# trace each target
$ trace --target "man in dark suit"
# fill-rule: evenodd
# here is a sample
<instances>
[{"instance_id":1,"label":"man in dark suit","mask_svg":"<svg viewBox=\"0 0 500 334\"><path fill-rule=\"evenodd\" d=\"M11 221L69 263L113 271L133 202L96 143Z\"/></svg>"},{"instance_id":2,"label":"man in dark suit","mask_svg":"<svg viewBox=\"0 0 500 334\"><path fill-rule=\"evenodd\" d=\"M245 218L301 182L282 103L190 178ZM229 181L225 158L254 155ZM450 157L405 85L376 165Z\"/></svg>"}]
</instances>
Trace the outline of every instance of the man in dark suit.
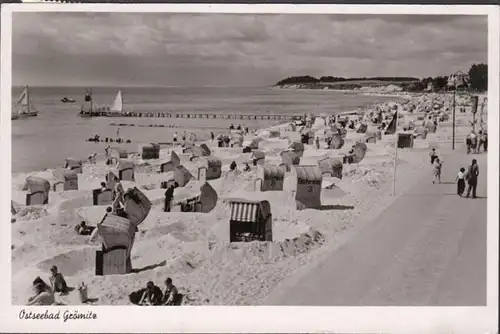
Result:
<instances>
[{"instance_id":1,"label":"man in dark suit","mask_svg":"<svg viewBox=\"0 0 500 334\"><path fill-rule=\"evenodd\" d=\"M476 192L478 180L479 171L476 159L472 159L472 163L468 168L467 173L467 177L466 175L468 185L467 192L465 197L469 197L472 190L472 198L476 198Z\"/></svg>"}]
</instances>

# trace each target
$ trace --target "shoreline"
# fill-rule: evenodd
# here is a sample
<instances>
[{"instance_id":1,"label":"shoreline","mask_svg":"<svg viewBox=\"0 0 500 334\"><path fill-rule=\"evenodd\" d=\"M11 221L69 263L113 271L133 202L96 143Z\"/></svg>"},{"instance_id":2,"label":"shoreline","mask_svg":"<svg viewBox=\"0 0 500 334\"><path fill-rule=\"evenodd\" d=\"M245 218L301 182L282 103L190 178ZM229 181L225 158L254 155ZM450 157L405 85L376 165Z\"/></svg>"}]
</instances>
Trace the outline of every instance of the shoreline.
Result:
<instances>
[{"instance_id":1,"label":"shoreline","mask_svg":"<svg viewBox=\"0 0 500 334\"><path fill-rule=\"evenodd\" d=\"M98 185L108 167L85 164L81 182L81 190L74 192L51 193L54 203L47 208L48 214L35 220L20 220L12 225L13 242L12 259L13 270L12 303L19 304L26 299L25 285L32 274L43 274L45 268L52 264L58 265L72 287L85 280L92 297L99 297L99 305L129 305L128 294L143 286L147 280L160 281L165 275L172 276L181 293L188 297L185 305L250 305L261 304L268 293L280 289L280 285L300 270L308 271L306 265L315 263L334 248L343 237L347 243L349 232L362 225L359 219L369 219L373 212L396 199L391 194L393 136L384 136L383 140L368 145L367 155L360 165L344 165L343 180L336 180L337 190L322 189L321 205L353 206L353 210L295 210L285 192L263 192L255 194L270 201L273 214L273 243L254 242L230 246L226 240L228 233L227 210L222 203L208 214L164 213L155 208L140 227L141 232L132 251L133 267L142 267L166 261L166 266L122 276L123 284L116 286L110 276L94 276L86 261L92 261L97 244L87 244L74 235L72 228L74 216L65 216L66 209L70 211L82 206L79 198ZM231 195L246 193L253 185L253 173L228 173L227 167L231 160L243 161L247 158L240 148L216 148L211 141L198 140L208 144L216 156L223 160L223 173L222 178L208 182L219 192L219 202ZM399 194L415 180L415 176L427 172L427 147L437 144L447 128L445 123L434 136L430 134L426 141L418 140L418 146L426 151L400 150L398 167ZM262 147L271 165L279 161L278 151L289 145L284 138L292 133L282 130L280 138L269 138L264 132L278 128L283 129L289 121L257 130L263 138ZM345 146L339 150L314 149L308 144L302 161L306 164L327 155L344 153L361 135L349 130ZM138 171L136 183L138 187L151 184L165 177ZM79 304L73 295L57 298L68 305ZM44 254L38 254L33 247L45 244ZM159 161L164 160L170 149L162 149ZM34 231L41 223L47 227L39 232ZM214 248L208 249L207 245L214 242ZM404 102L399 100L392 103L399 105ZM157 198L150 198L156 204Z\"/></svg>"}]
</instances>

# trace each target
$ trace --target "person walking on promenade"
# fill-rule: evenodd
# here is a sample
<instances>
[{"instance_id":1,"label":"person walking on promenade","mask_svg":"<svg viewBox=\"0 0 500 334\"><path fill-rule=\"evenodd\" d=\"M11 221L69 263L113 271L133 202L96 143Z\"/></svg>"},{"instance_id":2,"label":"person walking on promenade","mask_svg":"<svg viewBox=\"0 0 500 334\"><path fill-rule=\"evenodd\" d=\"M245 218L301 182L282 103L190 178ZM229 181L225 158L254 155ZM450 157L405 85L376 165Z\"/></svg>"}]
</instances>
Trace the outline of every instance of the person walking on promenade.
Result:
<instances>
[{"instance_id":1,"label":"person walking on promenade","mask_svg":"<svg viewBox=\"0 0 500 334\"><path fill-rule=\"evenodd\" d=\"M477 198L476 193L478 180L479 170L476 159L473 159L471 164L468 168L467 174L466 175L468 186L466 196L464 196L468 198L471 194L472 191L472 198Z\"/></svg>"},{"instance_id":2,"label":"person walking on promenade","mask_svg":"<svg viewBox=\"0 0 500 334\"><path fill-rule=\"evenodd\" d=\"M436 149L434 148L433 147L430 153L429 152L431 166L433 164L435 160L438 156L436 152Z\"/></svg>"},{"instance_id":3,"label":"person walking on promenade","mask_svg":"<svg viewBox=\"0 0 500 334\"><path fill-rule=\"evenodd\" d=\"M433 164L433 178L432 182L433 184L437 182L436 181L439 183L441 183L441 174L442 164L439 158L440 157L436 157Z\"/></svg>"},{"instance_id":4,"label":"person walking on promenade","mask_svg":"<svg viewBox=\"0 0 500 334\"><path fill-rule=\"evenodd\" d=\"M488 144L488 136L486 131L484 131L482 135L482 142L485 154L487 152Z\"/></svg>"},{"instance_id":5,"label":"person walking on promenade","mask_svg":"<svg viewBox=\"0 0 500 334\"><path fill-rule=\"evenodd\" d=\"M463 195L465 188L465 168L461 167L456 179L457 185L457 193L460 197Z\"/></svg>"}]
</instances>

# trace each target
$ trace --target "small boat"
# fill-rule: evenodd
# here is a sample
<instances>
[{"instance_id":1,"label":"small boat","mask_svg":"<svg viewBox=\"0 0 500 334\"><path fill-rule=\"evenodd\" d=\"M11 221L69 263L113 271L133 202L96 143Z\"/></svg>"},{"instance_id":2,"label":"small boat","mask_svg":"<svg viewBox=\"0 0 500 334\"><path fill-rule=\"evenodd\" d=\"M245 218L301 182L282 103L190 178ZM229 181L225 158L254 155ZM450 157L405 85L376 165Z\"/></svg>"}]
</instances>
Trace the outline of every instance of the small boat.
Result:
<instances>
[{"instance_id":1,"label":"small boat","mask_svg":"<svg viewBox=\"0 0 500 334\"><path fill-rule=\"evenodd\" d=\"M14 107L16 111L11 115L11 120L15 120L30 117L37 117L39 112L31 100L28 86L25 87L22 93Z\"/></svg>"},{"instance_id":2,"label":"small boat","mask_svg":"<svg viewBox=\"0 0 500 334\"><path fill-rule=\"evenodd\" d=\"M71 98L65 97L61 99L61 102L66 103L74 103L77 101Z\"/></svg>"}]
</instances>

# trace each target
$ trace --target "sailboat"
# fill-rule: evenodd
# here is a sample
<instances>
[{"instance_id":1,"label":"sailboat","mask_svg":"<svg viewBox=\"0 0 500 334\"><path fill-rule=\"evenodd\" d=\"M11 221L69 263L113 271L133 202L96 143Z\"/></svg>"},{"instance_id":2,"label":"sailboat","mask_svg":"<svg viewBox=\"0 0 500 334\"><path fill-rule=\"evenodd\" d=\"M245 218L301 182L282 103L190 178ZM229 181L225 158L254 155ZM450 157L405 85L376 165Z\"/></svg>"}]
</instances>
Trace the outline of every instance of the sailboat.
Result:
<instances>
[{"instance_id":1,"label":"sailboat","mask_svg":"<svg viewBox=\"0 0 500 334\"><path fill-rule=\"evenodd\" d=\"M78 116L86 118L94 117L105 116L105 111L103 108L95 107L92 96L92 91L91 89L86 91L84 101L78 114Z\"/></svg>"},{"instance_id":2,"label":"sailboat","mask_svg":"<svg viewBox=\"0 0 500 334\"><path fill-rule=\"evenodd\" d=\"M25 87L17 102L15 106L16 111L11 115L11 120L21 119L22 118L33 117L38 116L39 111L37 109L34 105L30 98L28 86Z\"/></svg>"},{"instance_id":3,"label":"sailboat","mask_svg":"<svg viewBox=\"0 0 500 334\"><path fill-rule=\"evenodd\" d=\"M106 116L111 117L119 117L124 116L123 111L123 103L122 94L121 90L119 90L114 100L113 104L108 112L106 112Z\"/></svg>"}]
</instances>

